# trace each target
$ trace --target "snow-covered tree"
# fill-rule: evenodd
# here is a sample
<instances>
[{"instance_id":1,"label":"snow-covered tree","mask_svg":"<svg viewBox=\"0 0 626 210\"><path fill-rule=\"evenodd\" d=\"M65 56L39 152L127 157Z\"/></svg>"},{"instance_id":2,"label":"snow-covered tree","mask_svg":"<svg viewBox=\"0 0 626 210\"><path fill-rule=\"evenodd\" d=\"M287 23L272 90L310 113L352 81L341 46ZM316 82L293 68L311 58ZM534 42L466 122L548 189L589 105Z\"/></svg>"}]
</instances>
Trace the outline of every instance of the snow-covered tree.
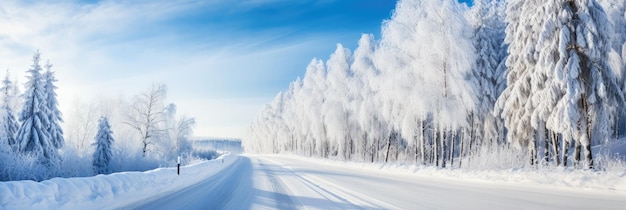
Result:
<instances>
[{"instance_id":1,"label":"snow-covered tree","mask_svg":"<svg viewBox=\"0 0 626 210\"><path fill-rule=\"evenodd\" d=\"M510 1L507 16L508 23L506 40L510 45L507 61L508 75L508 86L498 100L496 110L505 120L505 124L509 129L508 140L524 144L528 142L532 165L537 163L537 141L543 139L547 148L548 130L561 134L564 142L563 163L567 163L567 150L569 141L573 140L576 144L575 159L579 161L580 147L590 148L591 137L607 138L609 126L609 107L622 104L623 98L607 59L610 48L606 16L600 6L593 0L563 0L559 1ZM589 149L587 153L589 167L592 165L591 154Z\"/></svg>"},{"instance_id":2,"label":"snow-covered tree","mask_svg":"<svg viewBox=\"0 0 626 210\"><path fill-rule=\"evenodd\" d=\"M380 71L375 68L373 61L376 48L376 42L372 34L363 34L359 40L357 49L354 52L354 60L351 66L354 76L351 81L352 91L358 91L359 97L354 98L360 101L355 109L356 115L356 120L361 130L361 134L358 138L361 142L357 143L357 148L362 155L363 160L375 161L378 147L377 140L383 138L385 126L380 112L378 109L378 102L376 92L380 89L378 77L380 76Z\"/></svg>"},{"instance_id":3,"label":"snow-covered tree","mask_svg":"<svg viewBox=\"0 0 626 210\"><path fill-rule=\"evenodd\" d=\"M611 46L612 50L609 55L611 66L617 78L619 84L623 92L626 92L626 1L620 0L597 0L603 7L607 14L607 16L611 26ZM616 137L620 136L626 128L626 107L615 106L611 110L616 113L612 117L614 133ZM605 143L603 142L594 142L597 143Z\"/></svg>"},{"instance_id":4,"label":"snow-covered tree","mask_svg":"<svg viewBox=\"0 0 626 210\"><path fill-rule=\"evenodd\" d=\"M2 89L1 87L2 95L2 104L1 108L2 114L2 119L0 119L0 129L2 129L1 133L2 135L1 140L9 145L14 151L17 150L17 144L15 139L15 135L19 129L19 125L15 117L11 104L16 97L13 86L13 82L9 78L9 72L7 71L5 78L2 82Z\"/></svg>"},{"instance_id":5,"label":"snow-covered tree","mask_svg":"<svg viewBox=\"0 0 626 210\"><path fill-rule=\"evenodd\" d=\"M50 135L46 126L49 125L47 113L49 112L46 103L43 77L41 74L42 69L40 63L40 54L37 50L33 56L33 63L31 68L26 72L30 74L27 76L28 80L25 86L25 91L23 95L24 101L23 107L19 117L21 125L17 133L16 140L18 143L18 149L20 152L33 154L40 158L45 163L58 156L56 148L51 140Z\"/></svg>"},{"instance_id":6,"label":"snow-covered tree","mask_svg":"<svg viewBox=\"0 0 626 210\"><path fill-rule=\"evenodd\" d=\"M537 164L537 142L535 138L535 129L531 124L531 117L535 109L535 105L531 100L533 93L539 88L535 79L540 78L534 75L537 53L535 47L538 37L539 28L543 23L543 17L545 16L539 8L540 1L514 0L510 0L507 5L506 20L507 23L505 41L508 45L508 54L506 60L507 74L506 72L507 86L498 99L494 108L495 113L504 119L505 125L508 129L507 136L508 141L521 146L527 146L529 150L531 164Z\"/></svg>"},{"instance_id":7,"label":"snow-covered tree","mask_svg":"<svg viewBox=\"0 0 626 210\"><path fill-rule=\"evenodd\" d=\"M337 147L337 151L339 156L347 159L353 148L353 140L350 134L350 118L352 114L348 106L351 101L350 88L346 83L352 75L349 66L352 61L351 54L349 50L338 44L335 52L330 57L326 64L328 71L326 81L328 90L333 90L325 92L326 99L322 105L321 111L326 129L326 134L328 139L332 145Z\"/></svg>"},{"instance_id":8,"label":"snow-covered tree","mask_svg":"<svg viewBox=\"0 0 626 210\"><path fill-rule=\"evenodd\" d=\"M473 129L469 133L473 141L483 141L492 143L496 143L503 139L503 124L498 117L492 114L493 108L497 99L506 86L506 82L504 79L504 59L506 55L506 49L504 43L504 31L506 26L503 20L503 11L504 2L498 1L476 0L471 10L468 18L474 29L474 44L477 55L474 70L475 77L478 79L478 103L475 115L470 116Z\"/></svg>"},{"instance_id":9,"label":"snow-covered tree","mask_svg":"<svg viewBox=\"0 0 626 210\"><path fill-rule=\"evenodd\" d=\"M431 113L440 140L434 144L436 153L434 157L441 157L443 166L449 158L447 148L452 149L453 133L469 124L465 118L475 109L475 81L469 79L473 63L475 58L468 24L461 11L466 10L457 1L443 0L405 0L399 1L391 20L384 22L382 37L375 61L376 67L381 70L387 83L382 90L383 114L392 124L392 129L399 129L404 122L412 122L412 127L419 127L419 120L424 120ZM411 113L407 121L404 113ZM414 138L405 134L404 138ZM409 100L407 95L414 99Z\"/></svg>"},{"instance_id":10,"label":"snow-covered tree","mask_svg":"<svg viewBox=\"0 0 626 210\"><path fill-rule=\"evenodd\" d=\"M607 58L607 26L600 25L603 15L597 4L589 0L561 0L555 1L521 0L497 1L477 0L471 8L452 0L399 0L390 20L383 21L381 40L375 40L371 35L363 34L353 55L340 44L327 62L315 59L310 63L304 76L291 83L288 90L277 95L259 114L251 124L243 143L247 151L272 153L295 152L305 155L374 161L412 160L416 163L446 166L460 156L459 160L470 160L467 165L486 161L493 162L494 154L504 151L508 153L513 152L518 159L530 157L530 165L539 164L538 151L544 151L545 162L553 160L559 164L559 154L568 155L569 142L575 140L578 155L581 147L606 138L613 107L624 103ZM518 146L510 148L504 139ZM563 143L562 150L558 150L559 140ZM537 148L543 142L544 149Z\"/></svg>"},{"instance_id":11,"label":"snow-covered tree","mask_svg":"<svg viewBox=\"0 0 626 210\"><path fill-rule=\"evenodd\" d=\"M111 166L110 166L112 155L112 145L114 141L112 134L111 127L106 117L101 117L99 121L98 130L97 134L95 137L95 144L96 148L93 154L93 169L96 174L106 174L111 172Z\"/></svg>"},{"instance_id":12,"label":"snow-covered tree","mask_svg":"<svg viewBox=\"0 0 626 210\"><path fill-rule=\"evenodd\" d=\"M124 123L129 126L139 134L142 147L142 155L145 157L150 148L156 146L157 141L162 140L161 138L166 129L160 125L165 121L164 119L166 112L164 102L166 95L166 86L153 84L148 91L138 95L134 98L132 104L130 104L129 110L126 115L126 119Z\"/></svg>"},{"instance_id":13,"label":"snow-covered tree","mask_svg":"<svg viewBox=\"0 0 626 210\"><path fill-rule=\"evenodd\" d=\"M563 135L566 140L572 139L576 145L574 156L577 163L580 159L581 145L584 149L587 167L593 167L591 148L592 138L607 139L610 133L609 111L612 106L623 105L623 94L611 69L607 58L611 48L610 42L608 21L602 7L594 0L561 0L548 3L547 7L557 9L548 18L541 34L537 49L541 52L539 58L541 68L548 73L551 80L546 87L548 94L544 94L542 100L547 101L555 100L556 104L550 112L543 111L541 117L547 120L547 127Z\"/></svg>"},{"instance_id":14,"label":"snow-covered tree","mask_svg":"<svg viewBox=\"0 0 626 210\"><path fill-rule=\"evenodd\" d=\"M62 115L58 108L58 104L56 91L57 87L54 83L58 81L55 76L54 72L51 70L52 66L48 61L45 67L46 71L43 75L43 79L45 82L43 87L45 92L44 95L48 113L47 112L49 125L48 126L48 131L50 135L50 140L53 144L56 149L60 148L64 146L64 140L62 127L60 125L61 122L63 122Z\"/></svg>"}]
</instances>

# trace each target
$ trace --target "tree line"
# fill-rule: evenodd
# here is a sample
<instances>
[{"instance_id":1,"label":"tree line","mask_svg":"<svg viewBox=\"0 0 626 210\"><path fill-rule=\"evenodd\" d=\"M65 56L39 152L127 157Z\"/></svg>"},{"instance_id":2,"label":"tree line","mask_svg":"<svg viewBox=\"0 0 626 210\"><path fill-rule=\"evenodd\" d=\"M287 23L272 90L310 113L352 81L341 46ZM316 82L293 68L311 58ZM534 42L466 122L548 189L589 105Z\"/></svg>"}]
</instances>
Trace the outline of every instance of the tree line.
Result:
<instances>
[{"instance_id":1,"label":"tree line","mask_svg":"<svg viewBox=\"0 0 626 210\"><path fill-rule=\"evenodd\" d=\"M100 119L86 119L81 126L97 128L94 133L85 133L89 146L78 146L78 139L69 139L72 147L66 147L66 141L62 127L63 119L57 100L56 85L57 79L49 61L42 67L40 51L36 51L33 56L31 65L27 72L23 94L7 73L1 87L0 132L0 180L16 180L25 179L42 180L57 176L87 176L95 174L104 174L125 170L118 164L127 164L134 161L138 166L129 170L147 169L146 165L157 167L167 162L175 162L177 155L191 155L191 144L187 141L193 130L194 118L178 115L175 103L166 104L167 86L160 84L154 84L146 91L133 97L128 101L121 104L124 110L117 113L105 109L110 109L109 104L100 107ZM123 146L114 146L114 142L120 138L125 141L138 141L140 146L136 147L139 151L129 151ZM128 134L115 137L114 128ZM127 158L136 153L143 158ZM21 109L16 118L15 109L20 105ZM110 124L110 118L114 118L114 125ZM99 111L91 110L89 116ZM91 121L97 120L95 127ZM70 138L77 138L72 134ZM114 166L115 161L118 165Z\"/></svg>"},{"instance_id":2,"label":"tree line","mask_svg":"<svg viewBox=\"0 0 626 210\"><path fill-rule=\"evenodd\" d=\"M453 0L399 0L390 20L383 21L380 40L369 34L363 34L354 53L340 45L327 61L313 59L307 67L304 77L291 83L287 90L278 94L271 103L265 106L250 126L243 142L246 151L265 153L292 153L349 160L384 161L412 161L418 164L441 166L466 166L488 158L494 161L514 156L514 164L566 166L572 164L578 167L594 168L594 161L591 146L607 144L619 135L620 119L624 114L624 100L626 52L626 2L617 0L561 0L551 1L529 0L476 0L471 7Z\"/></svg>"}]
</instances>

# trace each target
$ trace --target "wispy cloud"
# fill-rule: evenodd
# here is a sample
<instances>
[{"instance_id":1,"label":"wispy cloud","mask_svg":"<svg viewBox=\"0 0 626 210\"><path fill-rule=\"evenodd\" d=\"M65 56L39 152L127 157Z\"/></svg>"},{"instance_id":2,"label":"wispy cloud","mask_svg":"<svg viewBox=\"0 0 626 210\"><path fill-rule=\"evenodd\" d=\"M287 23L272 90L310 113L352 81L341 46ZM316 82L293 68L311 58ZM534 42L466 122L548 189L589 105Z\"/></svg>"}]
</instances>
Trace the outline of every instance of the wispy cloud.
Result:
<instances>
[{"instance_id":1,"label":"wispy cloud","mask_svg":"<svg viewBox=\"0 0 626 210\"><path fill-rule=\"evenodd\" d=\"M215 125L238 118L238 132L231 131L230 136L240 136L247 123L239 113L256 112L279 91L287 87L289 82L304 73L305 67L312 57L326 58L333 50L338 41L354 47L361 32L378 32L380 23L388 14L395 3L390 0L326 0L322 1L260 0L212 0L206 1L184 0L180 1L158 0L125 1L121 0L87 1L32 1L8 0L0 3L0 53L0 68L10 68L13 74L23 81L23 72L29 67L32 52L37 49L42 50L44 59L51 59L60 81L59 97L62 111L69 109L73 98L105 92L112 94L140 92L154 82L163 82L169 86L171 100L179 104L180 112L199 118L198 133L202 135L212 135ZM202 108L218 102L198 99L209 98L228 105L213 106L222 114L210 117Z\"/></svg>"}]
</instances>

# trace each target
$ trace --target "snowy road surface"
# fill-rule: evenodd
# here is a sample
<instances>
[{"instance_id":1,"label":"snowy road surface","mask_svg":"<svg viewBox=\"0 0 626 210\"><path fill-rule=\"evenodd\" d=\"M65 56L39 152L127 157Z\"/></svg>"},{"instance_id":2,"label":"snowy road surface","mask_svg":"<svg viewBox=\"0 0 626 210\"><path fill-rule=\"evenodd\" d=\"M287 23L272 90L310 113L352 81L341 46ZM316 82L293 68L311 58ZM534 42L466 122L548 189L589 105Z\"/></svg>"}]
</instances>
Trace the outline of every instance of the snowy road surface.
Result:
<instances>
[{"instance_id":1,"label":"snowy road surface","mask_svg":"<svg viewBox=\"0 0 626 210\"><path fill-rule=\"evenodd\" d=\"M344 167L308 159L290 156L240 156L238 160L229 168L193 186L174 193L139 203L129 207L133 209L418 209L475 209L479 208L496 209L622 209L626 207L626 193L618 191L592 190L560 187L526 186L519 184L510 184L470 181L462 181L444 178L418 176L406 174L397 174L371 169Z\"/></svg>"}]
</instances>

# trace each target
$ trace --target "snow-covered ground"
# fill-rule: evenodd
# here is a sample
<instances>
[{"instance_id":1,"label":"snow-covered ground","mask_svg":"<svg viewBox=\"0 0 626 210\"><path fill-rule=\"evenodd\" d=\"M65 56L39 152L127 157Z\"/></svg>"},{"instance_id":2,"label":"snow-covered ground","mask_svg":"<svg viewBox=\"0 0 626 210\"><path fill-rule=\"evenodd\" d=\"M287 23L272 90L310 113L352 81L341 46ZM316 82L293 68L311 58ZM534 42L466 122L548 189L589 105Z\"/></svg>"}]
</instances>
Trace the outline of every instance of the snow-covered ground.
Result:
<instances>
[{"instance_id":1,"label":"snow-covered ground","mask_svg":"<svg viewBox=\"0 0 626 210\"><path fill-rule=\"evenodd\" d=\"M69 178L56 178L40 182L30 181L20 181L0 182L0 209L112 209L126 206L130 204L144 200L149 200L157 195L172 193L197 183L222 171L239 158L228 153L216 159L181 167L181 174L177 176L177 168L161 168L145 172L125 172L106 175L100 175L93 177Z\"/></svg>"},{"instance_id":2,"label":"snow-covered ground","mask_svg":"<svg viewBox=\"0 0 626 210\"><path fill-rule=\"evenodd\" d=\"M0 183L0 209L304 209L404 209L427 208L462 209L472 208L507 209L612 209L626 207L626 172L619 174L608 174L604 172L560 170L528 170L470 171L414 167L401 165L359 164L286 155L249 155L239 156L227 154L217 159L183 167L181 176L176 176L176 168L163 168L146 172L129 172L85 178L54 179L42 182L22 181Z\"/></svg>"},{"instance_id":3,"label":"snow-covered ground","mask_svg":"<svg viewBox=\"0 0 626 210\"><path fill-rule=\"evenodd\" d=\"M479 174L465 176L467 173L444 170L425 170L424 174L405 170L398 167L390 171L388 167L380 169L373 165L358 166L337 162L283 155L261 156L242 156L227 170L196 185L178 192L157 198L152 202L141 202L127 207L142 209L326 209L404 209L427 208L461 209L474 208L503 209L598 209L623 208L626 204L626 192L624 188L608 189L599 189L563 186L558 183L542 184L526 177L518 182L513 177L536 176L531 173L514 171L493 173L482 178L503 177L511 177L507 182L473 179ZM565 175L565 182L569 182L568 171L550 173L554 176ZM621 175L620 185L624 186L624 175ZM591 175L585 179L595 178ZM591 182L595 180L578 180ZM545 182L550 182L555 179L549 179Z\"/></svg>"}]
</instances>

